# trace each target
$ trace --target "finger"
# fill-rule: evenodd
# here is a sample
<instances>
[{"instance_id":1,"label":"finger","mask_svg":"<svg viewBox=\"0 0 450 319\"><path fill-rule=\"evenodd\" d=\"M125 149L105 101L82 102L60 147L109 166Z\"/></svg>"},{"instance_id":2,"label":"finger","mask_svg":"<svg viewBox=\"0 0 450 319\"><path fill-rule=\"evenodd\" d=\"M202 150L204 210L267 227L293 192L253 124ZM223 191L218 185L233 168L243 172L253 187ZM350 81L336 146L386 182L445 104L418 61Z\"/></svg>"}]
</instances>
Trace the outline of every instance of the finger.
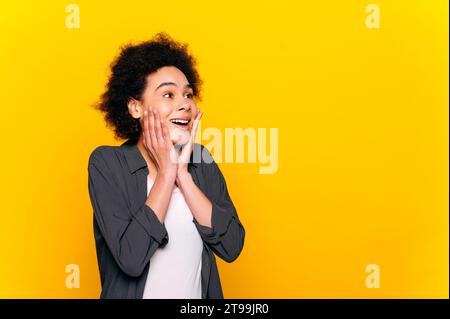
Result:
<instances>
[{"instance_id":1,"label":"finger","mask_svg":"<svg viewBox=\"0 0 450 319\"><path fill-rule=\"evenodd\" d=\"M154 147L158 146L158 142L155 131L155 122L153 110L150 110L149 113L149 134L152 146L153 147Z\"/></svg>"},{"instance_id":2,"label":"finger","mask_svg":"<svg viewBox=\"0 0 450 319\"><path fill-rule=\"evenodd\" d=\"M149 127L148 112L146 111L144 111L143 120L143 131L144 141L147 143L145 144L148 148L150 142L149 137Z\"/></svg>"},{"instance_id":3,"label":"finger","mask_svg":"<svg viewBox=\"0 0 450 319\"><path fill-rule=\"evenodd\" d=\"M147 132L145 128L145 123L144 125L146 117L145 111L144 111L143 115L140 120L142 131L143 143L146 148L147 146L147 142L146 138Z\"/></svg>"},{"instance_id":4,"label":"finger","mask_svg":"<svg viewBox=\"0 0 450 319\"><path fill-rule=\"evenodd\" d=\"M197 115L195 121L194 119L193 127L191 132L191 136L192 140L195 140L195 138L198 128L199 123L201 118L203 114L204 113L200 112Z\"/></svg>"},{"instance_id":5,"label":"finger","mask_svg":"<svg viewBox=\"0 0 450 319\"><path fill-rule=\"evenodd\" d=\"M182 163L188 163L190 160L190 156L192 152L196 134L198 127L199 122L201 117L202 117L202 113L200 112L199 112L196 117L193 124L188 142L182 148L180 155L180 159Z\"/></svg>"},{"instance_id":6,"label":"finger","mask_svg":"<svg viewBox=\"0 0 450 319\"><path fill-rule=\"evenodd\" d=\"M195 130L197 130L199 123L203 115L204 114L200 111L197 115L195 122L196 123L195 128Z\"/></svg>"},{"instance_id":7,"label":"finger","mask_svg":"<svg viewBox=\"0 0 450 319\"><path fill-rule=\"evenodd\" d=\"M172 143L171 141L170 134L167 123L164 121L162 121L162 127L163 137L167 144L168 143Z\"/></svg>"},{"instance_id":8,"label":"finger","mask_svg":"<svg viewBox=\"0 0 450 319\"><path fill-rule=\"evenodd\" d=\"M188 142L183 148L184 153L190 153L193 148L193 146L195 139L196 134L198 127L199 121L202 115L201 111L200 113L198 113L194 121L191 129L190 136Z\"/></svg>"},{"instance_id":9,"label":"finger","mask_svg":"<svg viewBox=\"0 0 450 319\"><path fill-rule=\"evenodd\" d=\"M151 144L150 134L149 129L149 115L147 110L145 111L144 112L143 120L144 128L143 136L144 138L144 144L149 151L152 152L153 152L153 148Z\"/></svg>"},{"instance_id":10,"label":"finger","mask_svg":"<svg viewBox=\"0 0 450 319\"><path fill-rule=\"evenodd\" d=\"M165 142L165 140L163 138L161 124L161 118L158 112L155 109L155 124L156 136L158 140L158 141L162 146Z\"/></svg>"}]
</instances>

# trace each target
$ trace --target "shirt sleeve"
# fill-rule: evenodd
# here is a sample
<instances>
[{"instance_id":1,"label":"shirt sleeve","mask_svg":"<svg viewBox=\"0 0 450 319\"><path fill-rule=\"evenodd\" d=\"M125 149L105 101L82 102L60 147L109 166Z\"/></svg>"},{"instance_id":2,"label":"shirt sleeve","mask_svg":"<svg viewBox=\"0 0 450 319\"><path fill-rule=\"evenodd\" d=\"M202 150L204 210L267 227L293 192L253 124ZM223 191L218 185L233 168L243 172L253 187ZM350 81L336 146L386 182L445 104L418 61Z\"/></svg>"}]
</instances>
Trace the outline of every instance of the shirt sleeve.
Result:
<instances>
[{"instance_id":1,"label":"shirt sleeve","mask_svg":"<svg viewBox=\"0 0 450 319\"><path fill-rule=\"evenodd\" d=\"M97 154L93 153L89 159L88 170L88 186L91 203L94 211L94 217L105 240L107 246L112 254L120 269L130 276L136 277L142 274L151 257L159 247L164 247L167 243L169 239L165 224L160 222L153 210L144 203L137 211L131 211L127 202L124 192L120 189L116 180L110 169L103 159Z\"/></svg>"},{"instance_id":2,"label":"shirt sleeve","mask_svg":"<svg viewBox=\"0 0 450 319\"><path fill-rule=\"evenodd\" d=\"M209 158L208 163L202 164L205 166L203 172L205 176L207 190L205 194L211 202L212 206L211 227L209 227L199 224L195 217L193 220L203 240L219 257L228 262L234 261L239 255L243 248L245 236L245 230L239 218L235 207L229 195L225 179L217 164L213 159L207 148L203 148L202 152L204 152L206 158Z\"/></svg>"}]
</instances>

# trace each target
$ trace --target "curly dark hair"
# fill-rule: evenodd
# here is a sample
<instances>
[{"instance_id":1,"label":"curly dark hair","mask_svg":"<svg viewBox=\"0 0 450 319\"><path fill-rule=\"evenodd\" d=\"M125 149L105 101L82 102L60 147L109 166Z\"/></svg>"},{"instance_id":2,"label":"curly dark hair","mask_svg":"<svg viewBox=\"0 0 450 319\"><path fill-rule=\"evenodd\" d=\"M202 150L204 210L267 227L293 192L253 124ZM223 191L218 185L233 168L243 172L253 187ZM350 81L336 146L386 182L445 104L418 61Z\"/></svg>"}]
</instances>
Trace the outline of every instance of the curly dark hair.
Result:
<instances>
[{"instance_id":1,"label":"curly dark hair","mask_svg":"<svg viewBox=\"0 0 450 319\"><path fill-rule=\"evenodd\" d=\"M111 74L107 83L105 92L101 95L100 101L94 105L95 108L105 113L104 118L108 126L113 128L116 139L129 139L136 143L141 133L141 127L138 119L133 118L129 113L128 108L128 104L130 97L139 100L146 86L146 78L150 74L165 66L174 66L183 72L189 82L192 85L194 100L201 100L200 89L202 82L196 69L196 60L188 51L188 45L174 41L169 35L163 32L158 32L151 40L143 42L137 45L127 44L121 47L121 51L111 64Z\"/></svg>"}]
</instances>

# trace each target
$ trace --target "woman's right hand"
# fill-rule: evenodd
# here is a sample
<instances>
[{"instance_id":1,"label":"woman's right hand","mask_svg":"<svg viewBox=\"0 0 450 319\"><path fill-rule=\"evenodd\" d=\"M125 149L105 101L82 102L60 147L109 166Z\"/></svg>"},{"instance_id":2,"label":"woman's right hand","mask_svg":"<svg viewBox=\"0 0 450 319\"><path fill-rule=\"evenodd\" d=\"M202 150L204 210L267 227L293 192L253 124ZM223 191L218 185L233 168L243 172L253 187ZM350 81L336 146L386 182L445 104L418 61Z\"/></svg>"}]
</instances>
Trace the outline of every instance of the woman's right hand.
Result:
<instances>
[{"instance_id":1,"label":"woman's right hand","mask_svg":"<svg viewBox=\"0 0 450 319\"><path fill-rule=\"evenodd\" d=\"M143 135L143 143L146 150L152 160L157 167L159 175L175 180L178 166L178 158L176 150L171 140L169 130L166 123L162 121L158 112L154 109L150 108L144 112L143 119Z\"/></svg>"}]
</instances>

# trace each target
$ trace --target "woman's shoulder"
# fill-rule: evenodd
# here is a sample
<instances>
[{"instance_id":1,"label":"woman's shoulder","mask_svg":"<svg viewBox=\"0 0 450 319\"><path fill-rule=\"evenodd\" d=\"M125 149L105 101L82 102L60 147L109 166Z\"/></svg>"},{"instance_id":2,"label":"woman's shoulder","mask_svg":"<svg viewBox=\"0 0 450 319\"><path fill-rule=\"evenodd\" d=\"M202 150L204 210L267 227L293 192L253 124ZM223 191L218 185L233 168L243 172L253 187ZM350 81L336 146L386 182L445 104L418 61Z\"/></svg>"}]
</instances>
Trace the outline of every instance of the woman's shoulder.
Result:
<instances>
[{"instance_id":1,"label":"woman's shoulder","mask_svg":"<svg viewBox=\"0 0 450 319\"><path fill-rule=\"evenodd\" d=\"M122 174L126 172L133 173L139 169L146 167L146 163L138 148L137 143L130 140L128 140L117 146L103 145L95 147L89 158L89 166L93 165L100 169L104 168L106 170Z\"/></svg>"},{"instance_id":2,"label":"woman's shoulder","mask_svg":"<svg viewBox=\"0 0 450 319\"><path fill-rule=\"evenodd\" d=\"M93 166L105 172L122 175L126 172L131 172L145 165L144 159L139 155L139 151L136 144L129 140L128 140L119 145L115 146L111 145L101 145L94 148L89 156L88 167Z\"/></svg>"},{"instance_id":3,"label":"woman's shoulder","mask_svg":"<svg viewBox=\"0 0 450 319\"><path fill-rule=\"evenodd\" d=\"M112 161L116 159L117 161L117 157L121 152L121 146L101 145L100 146L96 146L91 152L91 153L89 157L89 164L98 164Z\"/></svg>"}]
</instances>

